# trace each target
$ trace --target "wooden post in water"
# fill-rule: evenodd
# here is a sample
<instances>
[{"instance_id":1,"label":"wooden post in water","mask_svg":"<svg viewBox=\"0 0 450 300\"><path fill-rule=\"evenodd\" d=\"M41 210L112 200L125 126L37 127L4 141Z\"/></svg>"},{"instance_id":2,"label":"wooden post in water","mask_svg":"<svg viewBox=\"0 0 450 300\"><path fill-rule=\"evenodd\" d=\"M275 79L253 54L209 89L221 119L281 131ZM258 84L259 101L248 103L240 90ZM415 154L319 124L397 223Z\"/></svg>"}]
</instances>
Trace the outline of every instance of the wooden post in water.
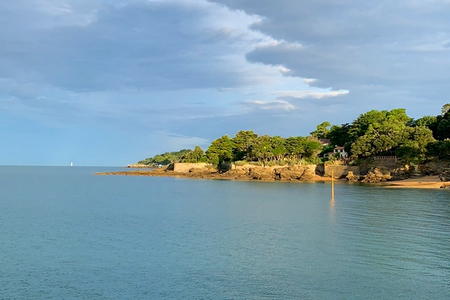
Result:
<instances>
[{"instance_id":1,"label":"wooden post in water","mask_svg":"<svg viewBox=\"0 0 450 300\"><path fill-rule=\"evenodd\" d=\"M333 202L335 198L334 183L334 169L332 169L331 176L332 177L331 182L331 199Z\"/></svg>"}]
</instances>

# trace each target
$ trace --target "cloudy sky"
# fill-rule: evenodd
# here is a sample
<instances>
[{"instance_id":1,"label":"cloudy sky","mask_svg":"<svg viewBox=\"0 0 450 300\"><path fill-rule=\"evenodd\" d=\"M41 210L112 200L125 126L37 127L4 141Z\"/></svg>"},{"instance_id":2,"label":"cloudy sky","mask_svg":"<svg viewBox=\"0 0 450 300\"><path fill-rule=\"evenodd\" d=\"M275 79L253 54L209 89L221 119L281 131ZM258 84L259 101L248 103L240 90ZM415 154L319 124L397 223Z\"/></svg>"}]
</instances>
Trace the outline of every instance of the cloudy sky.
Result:
<instances>
[{"instance_id":1,"label":"cloudy sky","mask_svg":"<svg viewBox=\"0 0 450 300\"><path fill-rule=\"evenodd\" d=\"M444 103L450 102L450 0L347 1L337 0L95 0L17 0L0 2L0 164L67 165L72 161L79 165L123 165L162 151L170 151L197 145L205 146L216 137L243 129L251 129L261 134L292 135L305 135L324 119L337 124L352 121L359 113L372 109L406 108L411 116L437 114Z\"/></svg>"}]
</instances>

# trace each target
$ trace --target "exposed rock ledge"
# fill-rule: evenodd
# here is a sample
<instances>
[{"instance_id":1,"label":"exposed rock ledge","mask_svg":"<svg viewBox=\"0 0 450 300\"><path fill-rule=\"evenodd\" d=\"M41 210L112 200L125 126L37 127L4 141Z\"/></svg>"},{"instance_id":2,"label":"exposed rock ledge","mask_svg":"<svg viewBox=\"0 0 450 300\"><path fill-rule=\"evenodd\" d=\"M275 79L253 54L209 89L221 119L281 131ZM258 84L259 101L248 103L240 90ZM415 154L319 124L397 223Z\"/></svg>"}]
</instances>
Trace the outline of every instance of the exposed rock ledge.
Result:
<instances>
[{"instance_id":1,"label":"exposed rock ledge","mask_svg":"<svg viewBox=\"0 0 450 300\"><path fill-rule=\"evenodd\" d=\"M356 183L360 182L373 185L394 188L418 188L437 189L439 188L450 189L450 183L447 171L438 176L417 176L402 180L398 175L398 170L391 174L390 171L373 168L366 175L362 176L358 171L358 167L336 166L324 166L307 165L262 167L249 164L241 166L235 166L230 170L226 172L219 172L209 164L185 164L179 163L166 168L161 168L149 170L137 170L97 173L97 175L149 176L163 176L208 179L241 180L297 182L323 182L331 180L330 174L333 167L333 172L338 180ZM318 175L325 173L324 176Z\"/></svg>"},{"instance_id":2,"label":"exposed rock ledge","mask_svg":"<svg viewBox=\"0 0 450 300\"><path fill-rule=\"evenodd\" d=\"M140 170L98 173L96 175L114 175L137 176L172 176L192 178L217 179L244 180L273 181L299 181L327 181L332 178L327 177L323 177L316 174L316 165L292 166L282 166L264 167L251 165L237 166L226 172L219 172L210 165L203 164L202 166L197 165L193 165L189 169L187 164L182 166L177 164L168 168L162 168L150 170Z\"/></svg>"}]
</instances>

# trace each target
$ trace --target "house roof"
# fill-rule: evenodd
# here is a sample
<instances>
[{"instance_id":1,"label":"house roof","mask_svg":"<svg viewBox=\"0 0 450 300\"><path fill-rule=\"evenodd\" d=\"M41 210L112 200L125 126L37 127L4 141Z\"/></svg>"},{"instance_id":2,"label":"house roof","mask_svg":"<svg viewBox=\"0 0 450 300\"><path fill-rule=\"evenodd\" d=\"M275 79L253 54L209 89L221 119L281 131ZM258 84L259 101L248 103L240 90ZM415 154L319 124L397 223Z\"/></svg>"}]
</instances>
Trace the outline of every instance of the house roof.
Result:
<instances>
[{"instance_id":1,"label":"house roof","mask_svg":"<svg viewBox=\"0 0 450 300\"><path fill-rule=\"evenodd\" d=\"M323 145L329 145L331 143L330 139L319 139L319 142Z\"/></svg>"}]
</instances>

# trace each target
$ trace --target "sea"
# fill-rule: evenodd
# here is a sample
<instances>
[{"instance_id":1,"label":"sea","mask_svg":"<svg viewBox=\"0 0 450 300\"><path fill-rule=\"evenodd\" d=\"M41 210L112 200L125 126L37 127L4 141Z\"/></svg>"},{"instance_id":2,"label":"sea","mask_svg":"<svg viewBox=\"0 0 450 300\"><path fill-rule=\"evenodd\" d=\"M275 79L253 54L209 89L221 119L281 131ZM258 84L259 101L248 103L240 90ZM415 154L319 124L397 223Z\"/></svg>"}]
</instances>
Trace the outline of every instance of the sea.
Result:
<instances>
[{"instance_id":1,"label":"sea","mask_svg":"<svg viewBox=\"0 0 450 300\"><path fill-rule=\"evenodd\" d=\"M118 168L94 167L0 167L0 299L450 299L450 190L391 189L358 185L336 184L334 201L330 196L330 185L322 183L274 183L187 179L163 177L97 176L96 172L122 170Z\"/></svg>"}]
</instances>

